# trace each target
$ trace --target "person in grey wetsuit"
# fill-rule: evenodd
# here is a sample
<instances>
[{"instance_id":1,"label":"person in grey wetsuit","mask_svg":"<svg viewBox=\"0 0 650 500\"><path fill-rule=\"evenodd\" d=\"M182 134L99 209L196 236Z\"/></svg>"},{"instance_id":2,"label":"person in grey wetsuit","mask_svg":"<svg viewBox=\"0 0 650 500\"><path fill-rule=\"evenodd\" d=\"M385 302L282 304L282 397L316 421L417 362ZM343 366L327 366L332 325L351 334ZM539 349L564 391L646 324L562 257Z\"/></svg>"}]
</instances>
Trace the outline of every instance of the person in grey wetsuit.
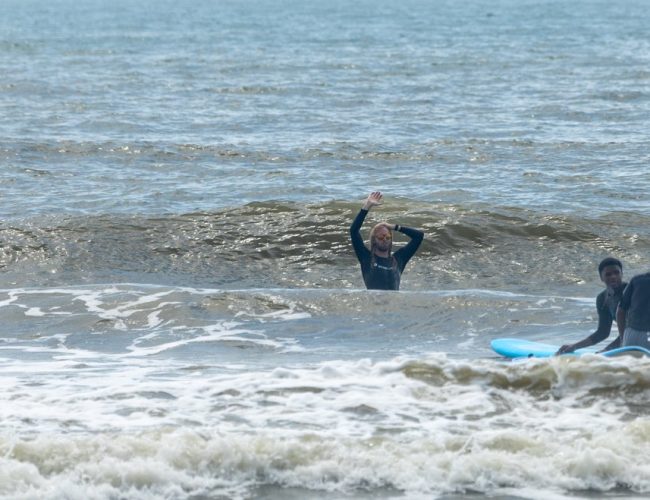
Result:
<instances>
[{"instance_id":1,"label":"person in grey wetsuit","mask_svg":"<svg viewBox=\"0 0 650 500\"><path fill-rule=\"evenodd\" d=\"M620 260L609 257L602 260L598 266L598 270L601 281L606 285L606 289L599 293L596 299L596 304L598 316L598 326L596 331L587 337L575 343L562 345L555 355L570 353L578 349L597 344L606 338L610 335L613 322L616 317L617 307L627 284L623 280L623 266ZM623 329L617 319L617 325L619 333L616 339L607 345L602 352L621 347Z\"/></svg>"},{"instance_id":2,"label":"person in grey wetsuit","mask_svg":"<svg viewBox=\"0 0 650 500\"><path fill-rule=\"evenodd\" d=\"M625 289L617 310L617 322L624 330L623 341L622 346L640 346L650 350L650 273L645 273L633 277Z\"/></svg>"},{"instance_id":3,"label":"person in grey wetsuit","mask_svg":"<svg viewBox=\"0 0 650 500\"><path fill-rule=\"evenodd\" d=\"M350 234L353 247L361 266L362 276L367 289L388 290L399 290L402 273L407 263L419 248L424 236L423 231L400 225L392 225L385 222L380 223L373 227L370 234L370 250L365 246L360 231L362 225L371 208L381 204L383 196L381 192L372 192L367 199L350 227ZM393 231L399 231L412 239L407 245L392 253L392 243Z\"/></svg>"}]
</instances>

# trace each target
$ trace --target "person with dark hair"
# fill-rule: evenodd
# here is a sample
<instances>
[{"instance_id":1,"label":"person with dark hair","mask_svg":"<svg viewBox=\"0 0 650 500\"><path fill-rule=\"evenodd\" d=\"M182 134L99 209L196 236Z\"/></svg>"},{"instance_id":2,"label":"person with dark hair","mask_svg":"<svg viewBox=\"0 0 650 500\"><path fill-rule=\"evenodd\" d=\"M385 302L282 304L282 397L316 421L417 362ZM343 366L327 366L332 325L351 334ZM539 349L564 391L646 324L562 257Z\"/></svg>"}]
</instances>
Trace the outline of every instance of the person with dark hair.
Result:
<instances>
[{"instance_id":1,"label":"person with dark hair","mask_svg":"<svg viewBox=\"0 0 650 500\"><path fill-rule=\"evenodd\" d=\"M613 321L617 318L617 309L627 283L623 282L623 266L621 261L612 257L609 257L602 260L598 266L598 270L601 281L605 284L606 288L596 297L596 305L599 319L597 330L586 338L575 343L562 345L555 355L570 353L578 349L594 345L602 341L610 335ZM619 332L617 338L605 347L602 352L621 347L622 343L623 329L617 319L617 325Z\"/></svg>"},{"instance_id":2,"label":"person with dark hair","mask_svg":"<svg viewBox=\"0 0 650 500\"><path fill-rule=\"evenodd\" d=\"M372 192L367 199L350 227L350 234L353 247L361 266L362 276L367 289L392 290L399 290L402 273L407 263L419 248L424 236L422 231L412 228L396 224L380 223L373 227L370 233L370 250L365 245L360 232L361 227L369 211L373 207L381 204L383 196L381 192ZM393 231L401 232L412 239L408 244L393 253L392 248Z\"/></svg>"},{"instance_id":3,"label":"person with dark hair","mask_svg":"<svg viewBox=\"0 0 650 500\"><path fill-rule=\"evenodd\" d=\"M620 329L624 330L622 346L640 346L650 350L650 273L645 273L633 277L625 289L618 307L616 318Z\"/></svg>"}]
</instances>

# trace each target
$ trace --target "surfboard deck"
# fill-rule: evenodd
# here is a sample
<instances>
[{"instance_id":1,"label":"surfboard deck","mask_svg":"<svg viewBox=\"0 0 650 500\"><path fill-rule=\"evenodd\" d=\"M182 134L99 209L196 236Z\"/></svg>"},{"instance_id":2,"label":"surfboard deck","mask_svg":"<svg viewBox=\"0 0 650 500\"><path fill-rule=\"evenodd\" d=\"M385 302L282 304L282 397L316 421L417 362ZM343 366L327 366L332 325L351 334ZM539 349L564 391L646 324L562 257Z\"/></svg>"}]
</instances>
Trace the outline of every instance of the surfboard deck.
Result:
<instances>
[{"instance_id":1,"label":"surfboard deck","mask_svg":"<svg viewBox=\"0 0 650 500\"><path fill-rule=\"evenodd\" d=\"M501 338L492 340L491 345L492 349L497 353L508 358L515 358L530 357L539 358L550 357L554 355L561 346L515 338ZM601 354L607 357L615 357L623 355L632 355L636 357L650 356L650 350L637 346L628 346L611 350ZM589 348L579 349L572 353L568 353L564 355L579 356L586 354L597 354L598 347L590 347Z\"/></svg>"}]
</instances>

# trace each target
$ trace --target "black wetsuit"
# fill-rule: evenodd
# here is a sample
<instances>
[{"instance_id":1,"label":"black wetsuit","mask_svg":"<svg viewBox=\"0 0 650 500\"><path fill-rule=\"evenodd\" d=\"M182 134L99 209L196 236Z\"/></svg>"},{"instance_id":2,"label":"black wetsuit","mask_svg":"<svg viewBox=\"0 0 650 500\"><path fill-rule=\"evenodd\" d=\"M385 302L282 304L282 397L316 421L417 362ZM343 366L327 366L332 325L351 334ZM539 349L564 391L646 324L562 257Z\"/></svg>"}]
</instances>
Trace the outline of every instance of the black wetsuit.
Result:
<instances>
[{"instance_id":1,"label":"black wetsuit","mask_svg":"<svg viewBox=\"0 0 650 500\"><path fill-rule=\"evenodd\" d=\"M592 341L591 346L598 343L610 335L612 324L616 317L616 311L627 283L623 282L620 286L612 291L608 288L597 295L596 303L599 321L597 331L588 337ZM608 345L604 350L609 350L620 347L621 339L618 337Z\"/></svg>"},{"instance_id":2,"label":"black wetsuit","mask_svg":"<svg viewBox=\"0 0 650 500\"><path fill-rule=\"evenodd\" d=\"M424 233L414 228L399 226L397 230L411 238L409 243L395 252L390 258L385 258L374 255L374 260L371 252L365 245L360 233L360 229L369 210L361 209L350 227L351 240L357 257L361 265L363 279L367 289L392 290L399 290L401 274L410 258L415 254L423 239Z\"/></svg>"},{"instance_id":3,"label":"black wetsuit","mask_svg":"<svg viewBox=\"0 0 650 500\"><path fill-rule=\"evenodd\" d=\"M650 273L646 273L633 277L625 289L623 296L620 302L620 308L626 312L626 327L632 328L636 330L646 332L650 331Z\"/></svg>"}]
</instances>

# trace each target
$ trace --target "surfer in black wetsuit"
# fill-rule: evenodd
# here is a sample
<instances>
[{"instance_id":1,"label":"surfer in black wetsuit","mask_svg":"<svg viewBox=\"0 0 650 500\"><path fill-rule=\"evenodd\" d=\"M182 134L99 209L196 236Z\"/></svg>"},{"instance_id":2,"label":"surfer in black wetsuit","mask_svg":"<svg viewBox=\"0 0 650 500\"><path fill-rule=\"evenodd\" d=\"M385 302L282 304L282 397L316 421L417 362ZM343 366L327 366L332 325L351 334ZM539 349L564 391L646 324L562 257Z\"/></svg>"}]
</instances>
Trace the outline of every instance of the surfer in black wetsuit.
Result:
<instances>
[{"instance_id":1,"label":"surfer in black wetsuit","mask_svg":"<svg viewBox=\"0 0 650 500\"><path fill-rule=\"evenodd\" d=\"M609 257L600 262L598 269L600 278L607 287L597 296L596 303L599 321L597 330L589 336L582 340L573 344L562 345L555 355L570 353L578 349L597 344L609 336L611 331L612 324L616 317L616 313L618 305L623 295L623 291L627 284L623 280L623 267L621 262L617 259ZM623 330L624 326L617 321L617 325L619 332L617 338L604 348L601 352L608 351L622 346Z\"/></svg>"},{"instance_id":2,"label":"surfer in black wetsuit","mask_svg":"<svg viewBox=\"0 0 650 500\"><path fill-rule=\"evenodd\" d=\"M617 315L617 323L624 332L622 346L640 346L650 350L650 273L645 273L633 277L625 289L618 308Z\"/></svg>"},{"instance_id":3,"label":"surfer in black wetsuit","mask_svg":"<svg viewBox=\"0 0 650 500\"><path fill-rule=\"evenodd\" d=\"M384 222L377 224L370 232L370 251L365 245L361 236L360 229L369 211L373 207L381 204L383 196L380 192L373 192L369 196L350 227L351 241L357 257L361 265L363 279L367 289L392 290L399 290L401 274L407 263L418 249L425 234L419 230L399 225L392 225ZM393 231L398 231L411 238L410 243L391 254Z\"/></svg>"}]
</instances>

